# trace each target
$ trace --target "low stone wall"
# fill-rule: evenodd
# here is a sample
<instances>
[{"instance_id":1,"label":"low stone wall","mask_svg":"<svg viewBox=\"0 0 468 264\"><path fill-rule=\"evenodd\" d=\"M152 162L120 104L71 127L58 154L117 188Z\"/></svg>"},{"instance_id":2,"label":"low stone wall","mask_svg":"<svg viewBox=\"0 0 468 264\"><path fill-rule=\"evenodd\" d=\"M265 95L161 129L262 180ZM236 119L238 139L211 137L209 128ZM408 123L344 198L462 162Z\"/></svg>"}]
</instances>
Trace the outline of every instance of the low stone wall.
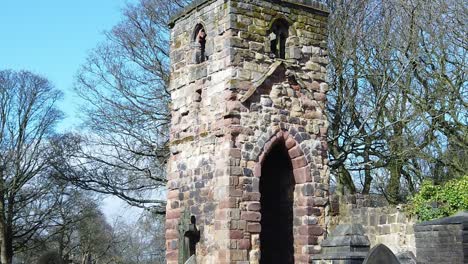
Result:
<instances>
[{"instance_id":1,"label":"low stone wall","mask_svg":"<svg viewBox=\"0 0 468 264\"><path fill-rule=\"evenodd\" d=\"M468 263L468 213L466 213L450 217L428 222L425 222L415 225L415 235L417 248L418 264L433 264L444 263L459 264Z\"/></svg>"},{"instance_id":2,"label":"low stone wall","mask_svg":"<svg viewBox=\"0 0 468 264\"><path fill-rule=\"evenodd\" d=\"M335 217L331 223L331 229L333 229L333 225L342 224L360 224L365 228L365 233L368 237L372 247L378 244L385 244L396 254L409 251L416 253L415 237L413 228L415 221L407 216L400 208L388 205L381 197L376 196L354 195L348 195L350 196L332 197L332 213Z\"/></svg>"}]
</instances>

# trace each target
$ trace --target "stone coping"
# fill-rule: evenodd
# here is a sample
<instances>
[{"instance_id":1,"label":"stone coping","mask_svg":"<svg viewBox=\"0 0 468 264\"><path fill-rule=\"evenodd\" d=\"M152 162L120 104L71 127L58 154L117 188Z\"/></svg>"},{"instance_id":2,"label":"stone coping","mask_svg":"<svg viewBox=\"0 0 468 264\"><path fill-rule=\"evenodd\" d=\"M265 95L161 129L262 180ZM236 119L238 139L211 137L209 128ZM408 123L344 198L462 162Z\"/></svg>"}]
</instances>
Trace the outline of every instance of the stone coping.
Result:
<instances>
[{"instance_id":1,"label":"stone coping","mask_svg":"<svg viewBox=\"0 0 468 264\"><path fill-rule=\"evenodd\" d=\"M346 253L331 253L321 254L315 255L310 258L312 260L353 260L359 259L361 260L365 259L368 254L368 252L350 252Z\"/></svg>"},{"instance_id":2,"label":"stone coping","mask_svg":"<svg viewBox=\"0 0 468 264\"><path fill-rule=\"evenodd\" d=\"M468 211L463 211L449 217L438 219L430 221L427 221L416 224L418 226L440 225L462 224L467 223L468 223Z\"/></svg>"},{"instance_id":3,"label":"stone coping","mask_svg":"<svg viewBox=\"0 0 468 264\"><path fill-rule=\"evenodd\" d=\"M320 12L328 15L329 11L327 6L323 3L316 0L263 0L265 1L276 2L280 2L291 5L296 6L309 8ZM176 21L192 12L194 10L200 8L205 5L212 3L217 0L194 0L191 4L181 10L171 17L168 24L171 29ZM225 3L230 0L224 0Z\"/></svg>"}]
</instances>

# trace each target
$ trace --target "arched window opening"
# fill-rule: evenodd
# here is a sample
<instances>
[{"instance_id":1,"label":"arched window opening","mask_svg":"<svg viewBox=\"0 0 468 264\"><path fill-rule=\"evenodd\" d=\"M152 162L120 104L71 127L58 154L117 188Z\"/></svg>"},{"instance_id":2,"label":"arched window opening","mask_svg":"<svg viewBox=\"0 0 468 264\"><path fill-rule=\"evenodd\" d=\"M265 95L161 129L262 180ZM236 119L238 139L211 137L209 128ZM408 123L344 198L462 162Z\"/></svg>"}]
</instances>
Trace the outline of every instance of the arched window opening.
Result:
<instances>
[{"instance_id":1,"label":"arched window opening","mask_svg":"<svg viewBox=\"0 0 468 264\"><path fill-rule=\"evenodd\" d=\"M271 55L276 58L278 58L285 59L286 49L286 41L288 37L289 31L289 26L287 22L283 19L277 19L273 24L270 30L269 38L270 40L270 47Z\"/></svg>"},{"instance_id":2,"label":"arched window opening","mask_svg":"<svg viewBox=\"0 0 468 264\"><path fill-rule=\"evenodd\" d=\"M207 60L206 51L206 39L207 35L205 30L202 24L197 24L195 28L194 35L194 39L193 39L196 49L195 59L196 63L200 63L205 61Z\"/></svg>"}]
</instances>

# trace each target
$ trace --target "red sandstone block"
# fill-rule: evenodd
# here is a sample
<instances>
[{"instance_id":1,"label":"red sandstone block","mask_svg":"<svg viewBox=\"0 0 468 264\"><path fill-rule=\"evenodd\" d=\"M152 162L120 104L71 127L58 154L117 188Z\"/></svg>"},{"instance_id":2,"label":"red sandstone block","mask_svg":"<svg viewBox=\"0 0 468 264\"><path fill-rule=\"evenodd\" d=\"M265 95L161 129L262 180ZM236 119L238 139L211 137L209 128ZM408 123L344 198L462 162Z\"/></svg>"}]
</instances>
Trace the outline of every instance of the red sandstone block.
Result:
<instances>
[{"instance_id":1,"label":"red sandstone block","mask_svg":"<svg viewBox=\"0 0 468 264\"><path fill-rule=\"evenodd\" d=\"M312 245L318 245L318 237L309 235L296 235L294 238L294 243L297 248L301 247L299 246Z\"/></svg>"},{"instance_id":2,"label":"red sandstone block","mask_svg":"<svg viewBox=\"0 0 468 264\"><path fill-rule=\"evenodd\" d=\"M250 211L260 211L261 207L260 202L250 202L252 203L248 203L247 206L247 210Z\"/></svg>"},{"instance_id":3,"label":"red sandstone block","mask_svg":"<svg viewBox=\"0 0 468 264\"><path fill-rule=\"evenodd\" d=\"M297 217L299 217L307 215L307 209L304 207L298 207L294 208L294 215Z\"/></svg>"},{"instance_id":4,"label":"red sandstone block","mask_svg":"<svg viewBox=\"0 0 468 264\"><path fill-rule=\"evenodd\" d=\"M165 236L166 240L175 239L177 239L178 238L178 234L177 230L173 229L167 229L166 232Z\"/></svg>"},{"instance_id":5,"label":"red sandstone block","mask_svg":"<svg viewBox=\"0 0 468 264\"><path fill-rule=\"evenodd\" d=\"M299 234L300 235L307 236L308 234L308 226L299 226L297 229L297 230Z\"/></svg>"},{"instance_id":6,"label":"red sandstone block","mask_svg":"<svg viewBox=\"0 0 468 264\"><path fill-rule=\"evenodd\" d=\"M168 190L167 198L170 199L178 199L179 195L179 190L170 190L169 192Z\"/></svg>"},{"instance_id":7,"label":"red sandstone block","mask_svg":"<svg viewBox=\"0 0 468 264\"><path fill-rule=\"evenodd\" d=\"M180 209L172 209L174 210L170 210L166 212L166 219L179 219L181 214L180 211Z\"/></svg>"},{"instance_id":8,"label":"red sandstone block","mask_svg":"<svg viewBox=\"0 0 468 264\"><path fill-rule=\"evenodd\" d=\"M229 233L229 238L232 239L240 239L244 238L244 232L239 230L230 230Z\"/></svg>"},{"instance_id":9,"label":"red sandstone block","mask_svg":"<svg viewBox=\"0 0 468 264\"><path fill-rule=\"evenodd\" d=\"M287 138L285 142L285 145L287 149L291 149L296 145L296 141L295 140L291 138ZM290 154L291 156L291 153Z\"/></svg>"},{"instance_id":10,"label":"red sandstone block","mask_svg":"<svg viewBox=\"0 0 468 264\"><path fill-rule=\"evenodd\" d=\"M327 133L328 129L324 127L321 127L320 130L320 135L324 137L328 136L327 135Z\"/></svg>"},{"instance_id":11,"label":"red sandstone block","mask_svg":"<svg viewBox=\"0 0 468 264\"><path fill-rule=\"evenodd\" d=\"M221 263L227 263L226 261L230 260L229 259L229 251L227 250L218 250L218 262Z\"/></svg>"},{"instance_id":12,"label":"red sandstone block","mask_svg":"<svg viewBox=\"0 0 468 264\"><path fill-rule=\"evenodd\" d=\"M324 231L324 230L321 226L317 225L313 225L309 226L309 233L310 235L319 236L323 235Z\"/></svg>"},{"instance_id":13,"label":"red sandstone block","mask_svg":"<svg viewBox=\"0 0 468 264\"><path fill-rule=\"evenodd\" d=\"M219 220L227 220L231 219L229 217L230 210L227 208L223 208L225 209L220 209L215 212L215 218Z\"/></svg>"},{"instance_id":14,"label":"red sandstone block","mask_svg":"<svg viewBox=\"0 0 468 264\"><path fill-rule=\"evenodd\" d=\"M233 197L229 198L227 198L227 199L220 202L218 207L219 209L232 208L237 208L237 198Z\"/></svg>"},{"instance_id":15,"label":"red sandstone block","mask_svg":"<svg viewBox=\"0 0 468 264\"><path fill-rule=\"evenodd\" d=\"M259 212L255 212L254 212L247 211L241 212L241 219L243 220L255 222L259 222L261 219L261 214Z\"/></svg>"},{"instance_id":16,"label":"red sandstone block","mask_svg":"<svg viewBox=\"0 0 468 264\"><path fill-rule=\"evenodd\" d=\"M178 227L178 220L174 219L166 219L166 223L165 224L166 230L172 230L170 229L176 230Z\"/></svg>"},{"instance_id":17,"label":"red sandstone block","mask_svg":"<svg viewBox=\"0 0 468 264\"><path fill-rule=\"evenodd\" d=\"M302 151L301 151L299 146L294 146L296 147L290 148L288 152L291 159L293 159L302 155Z\"/></svg>"},{"instance_id":18,"label":"red sandstone block","mask_svg":"<svg viewBox=\"0 0 468 264\"><path fill-rule=\"evenodd\" d=\"M178 259L178 251L176 250L172 250L174 251L166 251L166 257L167 263L177 263Z\"/></svg>"},{"instance_id":19,"label":"red sandstone block","mask_svg":"<svg viewBox=\"0 0 468 264\"><path fill-rule=\"evenodd\" d=\"M250 239L240 239L242 240L238 240L238 243L237 248L243 250L249 250L251 246L251 244Z\"/></svg>"},{"instance_id":20,"label":"red sandstone block","mask_svg":"<svg viewBox=\"0 0 468 264\"><path fill-rule=\"evenodd\" d=\"M297 204L297 206L305 207L314 206L314 197L312 196L300 196L296 199L295 203Z\"/></svg>"},{"instance_id":21,"label":"red sandstone block","mask_svg":"<svg viewBox=\"0 0 468 264\"><path fill-rule=\"evenodd\" d=\"M240 111L241 107L242 109L242 104L238 101L227 101L226 104L227 110L226 108L227 112L235 112Z\"/></svg>"},{"instance_id":22,"label":"red sandstone block","mask_svg":"<svg viewBox=\"0 0 468 264\"><path fill-rule=\"evenodd\" d=\"M258 223L248 223L247 226L247 231L251 233L260 233L261 231L261 225Z\"/></svg>"},{"instance_id":23,"label":"red sandstone block","mask_svg":"<svg viewBox=\"0 0 468 264\"><path fill-rule=\"evenodd\" d=\"M270 141L266 143L265 144L263 148L264 153L268 153L271 148L272 144L272 142Z\"/></svg>"},{"instance_id":24,"label":"red sandstone block","mask_svg":"<svg viewBox=\"0 0 468 264\"><path fill-rule=\"evenodd\" d=\"M310 167L308 166L306 166L301 168L295 169L293 171L294 175L296 184L306 183L307 182L311 182L312 180L312 178L310 174Z\"/></svg>"},{"instance_id":25,"label":"red sandstone block","mask_svg":"<svg viewBox=\"0 0 468 264\"><path fill-rule=\"evenodd\" d=\"M230 101L236 100L237 96L237 93L229 90L224 92L224 96L225 100L232 100Z\"/></svg>"},{"instance_id":26,"label":"red sandstone block","mask_svg":"<svg viewBox=\"0 0 468 264\"><path fill-rule=\"evenodd\" d=\"M299 156L301 157L298 157L294 159L292 159L292 165L294 169L296 169L304 167L308 164L306 158L303 156Z\"/></svg>"},{"instance_id":27,"label":"red sandstone block","mask_svg":"<svg viewBox=\"0 0 468 264\"><path fill-rule=\"evenodd\" d=\"M309 262L309 255L305 254L295 254L294 259L295 257L295 263L300 264L308 264Z\"/></svg>"},{"instance_id":28,"label":"red sandstone block","mask_svg":"<svg viewBox=\"0 0 468 264\"><path fill-rule=\"evenodd\" d=\"M258 163L255 165L254 172L254 176L256 177L260 177L261 175L261 165L262 164Z\"/></svg>"}]
</instances>

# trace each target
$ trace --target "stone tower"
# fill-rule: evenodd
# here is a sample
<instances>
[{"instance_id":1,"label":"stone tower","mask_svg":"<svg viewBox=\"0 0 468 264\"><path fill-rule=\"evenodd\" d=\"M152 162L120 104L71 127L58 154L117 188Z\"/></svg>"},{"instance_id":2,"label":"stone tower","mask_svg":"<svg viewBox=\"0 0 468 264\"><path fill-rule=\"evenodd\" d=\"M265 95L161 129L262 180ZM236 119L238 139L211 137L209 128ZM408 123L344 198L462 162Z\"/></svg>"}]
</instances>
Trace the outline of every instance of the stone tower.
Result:
<instances>
[{"instance_id":1,"label":"stone tower","mask_svg":"<svg viewBox=\"0 0 468 264\"><path fill-rule=\"evenodd\" d=\"M171 20L171 72L172 122L170 143L171 155L168 166L168 184L166 232L167 264L183 263L190 257L203 264L246 263L282 264L297 263L310 263L310 257L318 252L325 232L328 203L328 177L326 134L328 126L324 112L328 86L325 82L327 59L326 43L327 9L321 4L311 0L202 0L194 3Z\"/></svg>"}]
</instances>

